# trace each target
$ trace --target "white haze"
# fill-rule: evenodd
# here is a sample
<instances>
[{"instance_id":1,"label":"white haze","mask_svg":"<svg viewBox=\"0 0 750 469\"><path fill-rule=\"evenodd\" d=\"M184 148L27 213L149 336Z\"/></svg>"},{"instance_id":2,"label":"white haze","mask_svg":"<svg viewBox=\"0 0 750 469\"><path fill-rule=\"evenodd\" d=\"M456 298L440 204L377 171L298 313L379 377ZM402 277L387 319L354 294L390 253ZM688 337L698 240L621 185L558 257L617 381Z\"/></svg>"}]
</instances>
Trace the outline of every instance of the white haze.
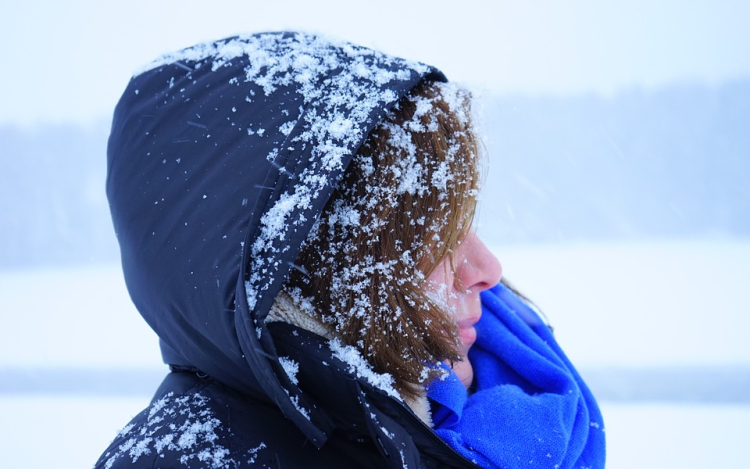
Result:
<instances>
[{"instance_id":1,"label":"white haze","mask_svg":"<svg viewBox=\"0 0 750 469\"><path fill-rule=\"evenodd\" d=\"M289 2L113 1L32 1L0 4L0 46L5 64L0 79L0 354L0 447L5 467L90 467L118 429L146 405L163 372L156 338L132 307L123 283L103 190L106 135L109 116L132 71L159 55L197 42L249 31L300 29L332 35L440 67L450 79L472 84L484 107L491 170L479 219L479 231L502 262L506 276L541 307L556 330L556 336L602 401L608 437L608 468L746 467L744 444L750 434L750 302L745 285L750 277L750 138L745 128L750 119L750 3L741 1L585 2L445 1L356 3L349 1Z\"/></svg>"},{"instance_id":2,"label":"white haze","mask_svg":"<svg viewBox=\"0 0 750 469\"><path fill-rule=\"evenodd\" d=\"M493 248L503 261L505 271L545 312L563 346L585 377L597 372L620 388L634 385L619 370L655 367L658 373L679 367L697 370L684 384L692 388L707 387L699 365L747 374L750 353L745 341L750 331L750 300L744 293L750 259L750 242L619 243L560 247ZM0 274L0 310L6 313L0 335L0 367L6 380L13 377L7 370L16 370L18 388L12 392L13 383L3 382L0 404L3 425L0 434L0 449L6 456L6 467L56 467L61 469L90 466L118 430L146 405L165 368L160 362L156 338L129 303L118 265L13 271ZM620 400L604 387L600 396L607 431L609 468L718 467L743 467L746 458L742 448L750 425L750 407L747 402L748 381L727 380L730 385L740 382L742 398L725 403L710 396L703 402L680 400L689 390L670 400L656 392L647 399ZM97 372L115 379L118 390L95 390ZM134 391L126 391L117 374L147 381ZM44 441L45 451L37 451L39 441ZM43 380L53 377L55 386Z\"/></svg>"},{"instance_id":3,"label":"white haze","mask_svg":"<svg viewBox=\"0 0 750 469\"><path fill-rule=\"evenodd\" d=\"M645 0L594 2L582 0L529 2L469 0L458 3L449 0L381 1L376 4L341 0L264 2L237 0L207 3L194 0L118 0L105 2L32 0L25 2L3 2L0 6L0 42L5 66L0 81L0 123L31 125L40 122L86 122L109 115L131 73L157 56L199 42L228 36L241 32L292 29L320 32L438 66L453 80L472 83L495 92L552 95L589 93L608 94L629 87L653 87L682 82L715 85L750 75L750 4L741 0L691 1L668 0L656 2Z\"/></svg>"}]
</instances>

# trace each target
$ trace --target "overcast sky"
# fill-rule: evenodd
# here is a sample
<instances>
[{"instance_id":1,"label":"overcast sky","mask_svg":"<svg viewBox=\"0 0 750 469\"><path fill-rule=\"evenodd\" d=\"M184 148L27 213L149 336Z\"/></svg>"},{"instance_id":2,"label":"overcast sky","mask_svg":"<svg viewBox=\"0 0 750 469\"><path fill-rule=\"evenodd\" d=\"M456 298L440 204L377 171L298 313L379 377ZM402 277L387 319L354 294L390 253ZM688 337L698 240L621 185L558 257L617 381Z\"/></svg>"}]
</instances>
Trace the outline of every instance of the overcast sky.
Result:
<instances>
[{"instance_id":1,"label":"overcast sky","mask_svg":"<svg viewBox=\"0 0 750 469\"><path fill-rule=\"evenodd\" d=\"M437 0L319 1L247 0L239 1L149 0L79 1L30 0L3 2L0 8L0 40L3 64L0 76L0 125L10 123L26 125L42 122L84 123L109 116L132 71L162 53L241 32L286 29L320 32L440 67L451 79L502 93L548 94L607 93L633 86L651 87L675 83L717 83L750 76L750 2L739 0L690 1L654 0L585 1L581 0L519 1Z\"/></svg>"}]
</instances>

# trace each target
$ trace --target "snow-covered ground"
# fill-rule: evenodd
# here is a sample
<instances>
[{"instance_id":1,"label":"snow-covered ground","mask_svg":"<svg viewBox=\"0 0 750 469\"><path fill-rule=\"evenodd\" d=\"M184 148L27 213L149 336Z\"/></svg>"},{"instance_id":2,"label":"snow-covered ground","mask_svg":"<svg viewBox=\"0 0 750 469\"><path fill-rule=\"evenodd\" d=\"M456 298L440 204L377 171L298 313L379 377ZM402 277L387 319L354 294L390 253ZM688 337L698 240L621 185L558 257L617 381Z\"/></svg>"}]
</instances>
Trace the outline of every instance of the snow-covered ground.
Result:
<instances>
[{"instance_id":1,"label":"snow-covered ground","mask_svg":"<svg viewBox=\"0 0 750 469\"><path fill-rule=\"evenodd\" d=\"M744 445L750 438L750 383L746 378L750 367L750 299L745 286L750 278L750 241L671 241L630 244L607 244L558 247L494 248L508 278L540 306L554 326L560 342L583 373L597 378L607 431L609 468L719 467L736 468L747 467ZM132 308L118 266L0 272L0 438L3 468L77 468L90 466L120 427L145 406L162 370L155 336ZM628 386L640 389L638 378L666 375L675 370L685 388L701 388L705 392L674 394L674 389L653 387L648 392L616 394ZM728 395L713 394L713 389L734 387ZM720 380L718 388L707 385ZM57 386L49 385L52 376Z\"/></svg>"},{"instance_id":2,"label":"snow-covered ground","mask_svg":"<svg viewBox=\"0 0 750 469\"><path fill-rule=\"evenodd\" d=\"M750 406L723 405L619 404L603 402L602 409L607 427L608 446L607 469L626 469L709 468L738 469L748 467L745 450L750 432ZM3 468L10 469L47 468L76 469L90 467L120 428L147 403L148 397L120 398L55 396L36 397L19 396L1 396L0 401L0 449L3 455Z\"/></svg>"}]
</instances>

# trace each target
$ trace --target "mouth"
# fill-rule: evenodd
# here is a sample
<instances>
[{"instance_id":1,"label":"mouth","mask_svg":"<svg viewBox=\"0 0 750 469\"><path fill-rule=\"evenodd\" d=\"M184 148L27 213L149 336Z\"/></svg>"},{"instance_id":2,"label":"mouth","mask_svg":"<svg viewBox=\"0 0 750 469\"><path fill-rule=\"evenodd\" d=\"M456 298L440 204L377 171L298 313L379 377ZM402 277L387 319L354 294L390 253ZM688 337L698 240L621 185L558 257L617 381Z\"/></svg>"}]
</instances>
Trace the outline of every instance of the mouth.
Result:
<instances>
[{"instance_id":1,"label":"mouth","mask_svg":"<svg viewBox=\"0 0 750 469\"><path fill-rule=\"evenodd\" d=\"M477 314L469 317L463 320L458 323L459 329L459 336L461 341L464 346L466 351L473 345L476 340L477 336L476 330L474 326L479 320L481 316L481 311Z\"/></svg>"},{"instance_id":2,"label":"mouth","mask_svg":"<svg viewBox=\"0 0 750 469\"><path fill-rule=\"evenodd\" d=\"M459 327L459 336L464 348L467 353L468 349L475 343L477 336L476 330L472 325L467 327Z\"/></svg>"}]
</instances>

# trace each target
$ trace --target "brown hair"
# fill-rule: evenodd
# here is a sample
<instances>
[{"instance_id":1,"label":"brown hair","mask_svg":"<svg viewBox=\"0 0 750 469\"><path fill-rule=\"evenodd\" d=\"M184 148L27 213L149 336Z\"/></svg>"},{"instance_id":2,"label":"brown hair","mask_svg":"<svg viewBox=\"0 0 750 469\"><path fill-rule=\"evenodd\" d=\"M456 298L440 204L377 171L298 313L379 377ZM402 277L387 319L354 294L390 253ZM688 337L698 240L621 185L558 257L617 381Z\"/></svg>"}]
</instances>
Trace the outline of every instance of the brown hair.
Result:
<instances>
[{"instance_id":1,"label":"brown hair","mask_svg":"<svg viewBox=\"0 0 750 469\"><path fill-rule=\"evenodd\" d=\"M391 373L397 390L405 397L414 398L419 392L419 386L435 375L434 363L459 360L457 326L446 308L427 293L426 278L445 259L452 259L451 254L470 228L475 208L478 182L478 147L469 116L469 95L450 85L423 82L411 91L370 134L357 153L296 260L297 269L292 271L287 282L287 290L310 300L319 319L332 328L343 343L357 348L378 373Z\"/></svg>"}]
</instances>

